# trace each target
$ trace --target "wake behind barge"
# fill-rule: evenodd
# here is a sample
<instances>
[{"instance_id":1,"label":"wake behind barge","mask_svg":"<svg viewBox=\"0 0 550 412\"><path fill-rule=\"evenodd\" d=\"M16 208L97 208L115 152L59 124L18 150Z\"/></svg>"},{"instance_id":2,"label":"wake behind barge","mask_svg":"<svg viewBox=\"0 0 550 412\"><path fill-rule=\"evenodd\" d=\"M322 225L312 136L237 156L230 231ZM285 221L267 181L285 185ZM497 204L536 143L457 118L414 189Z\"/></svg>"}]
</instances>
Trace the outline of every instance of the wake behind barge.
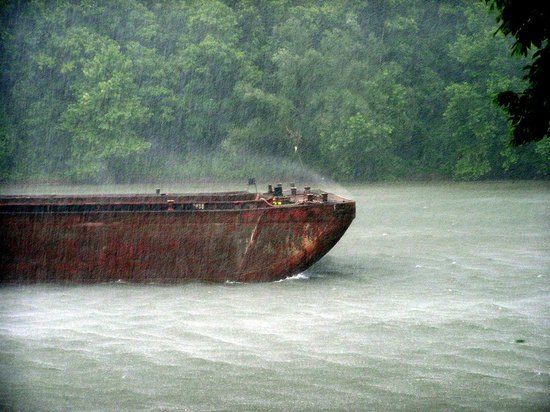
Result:
<instances>
[{"instance_id":1,"label":"wake behind barge","mask_svg":"<svg viewBox=\"0 0 550 412\"><path fill-rule=\"evenodd\" d=\"M263 194L236 192L193 194L47 196L0 196L0 282L6 283L60 282L89 283L121 281L134 282L230 281L243 282L271 281L281 279L303 271L325 255L340 239L355 217L355 202L336 195L305 190L298 192L295 187L283 192L280 186Z\"/></svg>"}]
</instances>

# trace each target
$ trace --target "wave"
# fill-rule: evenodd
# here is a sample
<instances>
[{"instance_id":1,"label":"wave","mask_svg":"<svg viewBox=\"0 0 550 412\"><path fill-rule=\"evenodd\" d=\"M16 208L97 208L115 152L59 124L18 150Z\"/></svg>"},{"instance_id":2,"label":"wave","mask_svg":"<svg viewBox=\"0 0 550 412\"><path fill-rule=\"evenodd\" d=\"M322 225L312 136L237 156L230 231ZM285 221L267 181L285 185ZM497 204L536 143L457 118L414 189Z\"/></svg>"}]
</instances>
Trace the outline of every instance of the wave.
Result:
<instances>
[{"instance_id":1,"label":"wave","mask_svg":"<svg viewBox=\"0 0 550 412\"><path fill-rule=\"evenodd\" d=\"M274 282L276 283L290 281L294 281L298 280L301 281L306 280L310 280L311 276L305 273L306 272L302 272L295 275L284 278Z\"/></svg>"}]
</instances>

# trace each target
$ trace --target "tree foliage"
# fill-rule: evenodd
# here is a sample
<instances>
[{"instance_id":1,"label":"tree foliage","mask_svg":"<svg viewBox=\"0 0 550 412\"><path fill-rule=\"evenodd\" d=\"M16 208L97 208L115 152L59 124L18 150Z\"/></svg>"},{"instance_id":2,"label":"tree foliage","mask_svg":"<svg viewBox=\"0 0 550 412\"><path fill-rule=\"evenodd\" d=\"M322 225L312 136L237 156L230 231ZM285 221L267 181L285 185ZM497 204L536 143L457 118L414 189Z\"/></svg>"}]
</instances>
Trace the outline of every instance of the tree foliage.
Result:
<instances>
[{"instance_id":1,"label":"tree foliage","mask_svg":"<svg viewBox=\"0 0 550 412\"><path fill-rule=\"evenodd\" d=\"M373 180L435 178L470 179L547 177L550 152L547 138L520 148L508 147L511 131L504 116L492 102L500 90L525 88L520 69L526 60L509 57L511 42L501 35L494 36L495 25L482 3L447 0L294 1L282 0L196 0L165 2L149 0L33 0L1 2L0 38L1 93L0 116L0 180L70 179L78 182L138 180L160 175L177 176L183 169L202 177L206 169L221 176L255 173L243 161L251 155L277 159L281 163L297 162L339 180Z\"/></svg>"},{"instance_id":2,"label":"tree foliage","mask_svg":"<svg viewBox=\"0 0 550 412\"><path fill-rule=\"evenodd\" d=\"M511 47L513 53L524 56L531 54L531 63L525 67L527 73L525 77L528 81L528 86L520 93L511 90L500 92L497 97L498 102L508 113L513 129L513 144L519 145L534 141L538 141L550 135L550 16L548 4L534 0L525 1L511 0L484 0L489 4L490 8L498 10L497 19L501 33L515 37L515 41Z\"/></svg>"}]
</instances>

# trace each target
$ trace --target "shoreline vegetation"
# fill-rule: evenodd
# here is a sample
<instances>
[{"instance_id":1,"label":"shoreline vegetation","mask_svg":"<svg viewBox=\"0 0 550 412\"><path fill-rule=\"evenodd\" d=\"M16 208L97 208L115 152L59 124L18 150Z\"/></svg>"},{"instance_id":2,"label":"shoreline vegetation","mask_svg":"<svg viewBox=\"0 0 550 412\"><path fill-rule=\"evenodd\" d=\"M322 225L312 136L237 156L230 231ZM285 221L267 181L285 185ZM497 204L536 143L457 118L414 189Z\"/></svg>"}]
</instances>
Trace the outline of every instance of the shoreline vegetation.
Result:
<instances>
[{"instance_id":1,"label":"shoreline vegetation","mask_svg":"<svg viewBox=\"0 0 550 412\"><path fill-rule=\"evenodd\" d=\"M249 177L282 181L295 181L327 178L338 182L465 181L550 178L550 138L519 147L510 146L511 132L504 112L493 101L501 90L522 90L525 58L511 57L509 49L513 40L496 33L495 19L483 2L459 2L452 0L388 0L383 2L283 1L213 1L157 2L146 0L104 1L36 0L4 2L0 7L2 25L0 31L0 179L1 183L51 182L85 184L172 181L244 180Z\"/></svg>"}]
</instances>

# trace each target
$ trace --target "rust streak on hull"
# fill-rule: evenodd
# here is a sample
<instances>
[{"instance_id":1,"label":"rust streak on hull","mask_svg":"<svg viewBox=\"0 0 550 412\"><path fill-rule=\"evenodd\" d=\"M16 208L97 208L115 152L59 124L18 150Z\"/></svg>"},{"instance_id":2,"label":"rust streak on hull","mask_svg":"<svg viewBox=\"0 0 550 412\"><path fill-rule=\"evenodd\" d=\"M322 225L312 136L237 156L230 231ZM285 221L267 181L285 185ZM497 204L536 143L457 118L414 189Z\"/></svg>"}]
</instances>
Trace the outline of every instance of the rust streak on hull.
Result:
<instances>
[{"instance_id":1,"label":"rust streak on hull","mask_svg":"<svg viewBox=\"0 0 550 412\"><path fill-rule=\"evenodd\" d=\"M177 282L195 280L218 282L229 281L253 282L277 280L303 271L329 251L345 232L355 216L355 202L340 198L326 202L319 201L307 202L300 196L286 198L286 204L277 207L267 204L265 199L255 200L248 194L222 194L207 195L178 195L162 197L84 197L0 198L0 276L3 283L36 282L70 282L89 283L118 281L139 282Z\"/></svg>"}]
</instances>

